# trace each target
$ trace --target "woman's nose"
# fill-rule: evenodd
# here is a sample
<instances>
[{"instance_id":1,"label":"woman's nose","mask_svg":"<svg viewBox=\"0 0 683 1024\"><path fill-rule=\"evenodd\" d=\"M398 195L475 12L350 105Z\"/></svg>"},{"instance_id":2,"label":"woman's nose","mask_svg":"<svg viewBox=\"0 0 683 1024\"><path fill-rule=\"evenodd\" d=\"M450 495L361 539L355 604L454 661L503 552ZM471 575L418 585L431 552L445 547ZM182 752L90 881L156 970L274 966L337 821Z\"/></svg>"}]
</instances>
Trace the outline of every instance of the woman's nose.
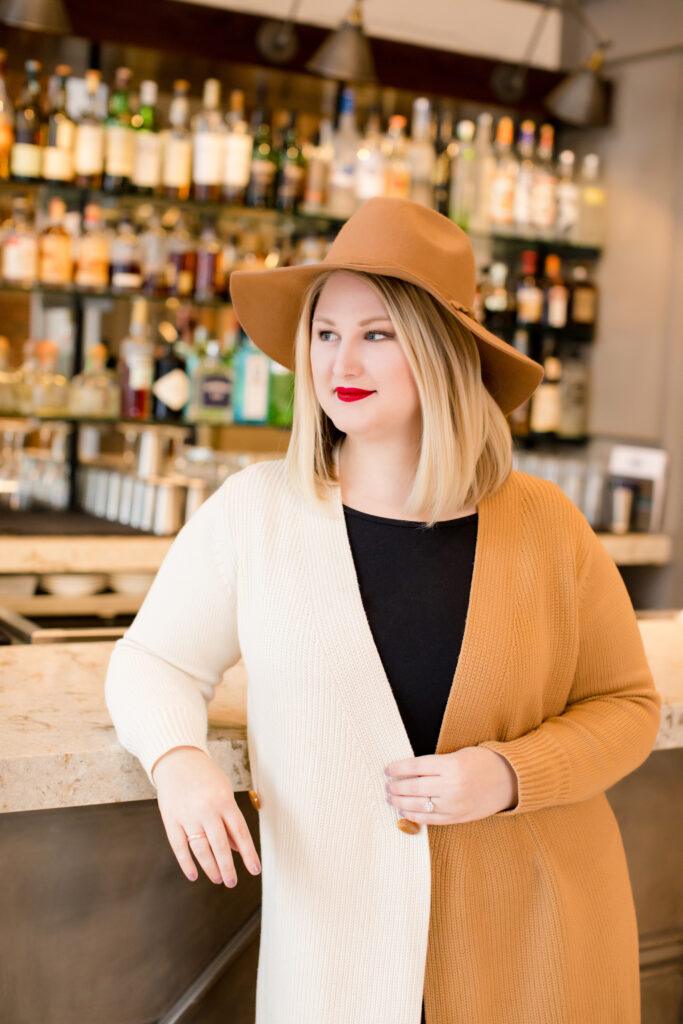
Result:
<instances>
[{"instance_id":1,"label":"woman's nose","mask_svg":"<svg viewBox=\"0 0 683 1024\"><path fill-rule=\"evenodd\" d=\"M336 373L341 374L345 371L353 371L359 369L361 365L360 352L358 347L351 342L342 341L338 347L335 357L334 368Z\"/></svg>"}]
</instances>

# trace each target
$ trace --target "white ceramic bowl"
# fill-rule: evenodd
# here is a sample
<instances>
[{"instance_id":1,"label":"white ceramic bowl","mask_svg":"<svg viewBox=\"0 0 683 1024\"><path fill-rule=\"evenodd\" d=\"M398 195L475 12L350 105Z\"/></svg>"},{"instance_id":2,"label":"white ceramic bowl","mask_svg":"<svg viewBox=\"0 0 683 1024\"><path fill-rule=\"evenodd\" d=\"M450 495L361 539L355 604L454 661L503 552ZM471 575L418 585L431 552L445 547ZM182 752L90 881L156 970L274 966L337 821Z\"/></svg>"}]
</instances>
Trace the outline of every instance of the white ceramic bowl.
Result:
<instances>
[{"instance_id":1,"label":"white ceramic bowl","mask_svg":"<svg viewBox=\"0 0 683 1024\"><path fill-rule=\"evenodd\" d=\"M111 589L119 593L136 596L143 595L147 592L155 576L155 572L118 572L109 574L109 582Z\"/></svg>"},{"instance_id":2,"label":"white ceramic bowl","mask_svg":"<svg viewBox=\"0 0 683 1024\"><path fill-rule=\"evenodd\" d=\"M39 574L2 574L0 577L0 597L18 597L29 596L34 594L38 584Z\"/></svg>"},{"instance_id":3,"label":"white ceramic bowl","mask_svg":"<svg viewBox=\"0 0 683 1024\"><path fill-rule=\"evenodd\" d=\"M50 574L42 574L40 580L41 586L50 593L58 596L73 597L93 595L107 588L107 574L101 573L52 573Z\"/></svg>"}]
</instances>

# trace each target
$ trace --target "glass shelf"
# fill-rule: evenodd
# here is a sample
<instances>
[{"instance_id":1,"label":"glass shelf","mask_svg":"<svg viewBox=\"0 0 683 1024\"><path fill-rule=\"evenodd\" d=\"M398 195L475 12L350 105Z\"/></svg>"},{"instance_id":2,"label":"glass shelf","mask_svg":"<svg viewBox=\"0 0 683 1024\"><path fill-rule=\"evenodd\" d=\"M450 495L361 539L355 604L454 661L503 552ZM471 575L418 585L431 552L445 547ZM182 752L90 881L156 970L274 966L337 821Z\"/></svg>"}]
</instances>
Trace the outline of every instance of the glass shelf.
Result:
<instances>
[{"instance_id":1,"label":"glass shelf","mask_svg":"<svg viewBox=\"0 0 683 1024\"><path fill-rule=\"evenodd\" d=\"M50 416L44 416L33 413L8 413L0 413L0 431L3 427L3 421L27 421L102 424L128 424L136 426L149 426L172 427L191 429L197 427L208 427L226 429L242 429L290 431L292 428L270 423L214 423L202 421L179 421L148 419L133 419L121 417L100 417L92 415L85 415L81 416L69 414Z\"/></svg>"},{"instance_id":2,"label":"glass shelf","mask_svg":"<svg viewBox=\"0 0 683 1024\"><path fill-rule=\"evenodd\" d=\"M219 307L231 304L229 298L217 297L206 299L201 299L191 296L164 296L148 294L139 289L133 290L97 289L81 287L74 285L57 286L37 282L31 285L24 286L11 282L0 281L0 292L23 294L40 294L52 298L83 298L96 299L100 298L127 299L138 297L143 297L151 303L162 304L168 304L172 308L182 305L189 305L207 307Z\"/></svg>"}]
</instances>

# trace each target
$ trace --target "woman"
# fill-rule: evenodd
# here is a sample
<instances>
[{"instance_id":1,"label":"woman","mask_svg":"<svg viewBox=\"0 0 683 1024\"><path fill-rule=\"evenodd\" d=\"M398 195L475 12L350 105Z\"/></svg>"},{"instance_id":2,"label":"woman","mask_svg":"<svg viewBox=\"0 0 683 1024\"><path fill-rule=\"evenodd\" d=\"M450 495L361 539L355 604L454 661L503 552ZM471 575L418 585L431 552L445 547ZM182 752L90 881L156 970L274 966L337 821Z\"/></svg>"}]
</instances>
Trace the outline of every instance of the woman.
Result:
<instances>
[{"instance_id":1,"label":"woman","mask_svg":"<svg viewBox=\"0 0 683 1024\"><path fill-rule=\"evenodd\" d=\"M654 687L633 609L620 575L583 515L555 484L513 470L507 414L534 393L542 368L481 327L472 314L476 270L469 240L450 220L409 200L370 199L345 223L321 264L232 274L231 293L237 315L252 340L276 360L297 370L292 434L286 458L256 463L229 477L177 535L132 625L115 646L107 673L106 700L121 743L139 758L154 786L170 844L187 878L197 877L189 848L209 878L229 884L236 878L231 849L257 872L256 850L227 778L208 755L206 707L225 670L243 657L247 672L248 747L263 862L261 939L256 1002L256 1024L418 1024L421 1006L426 1024L635 1024L640 1020L637 922L621 835L604 791L646 760L657 734L661 699Z\"/></svg>"}]
</instances>

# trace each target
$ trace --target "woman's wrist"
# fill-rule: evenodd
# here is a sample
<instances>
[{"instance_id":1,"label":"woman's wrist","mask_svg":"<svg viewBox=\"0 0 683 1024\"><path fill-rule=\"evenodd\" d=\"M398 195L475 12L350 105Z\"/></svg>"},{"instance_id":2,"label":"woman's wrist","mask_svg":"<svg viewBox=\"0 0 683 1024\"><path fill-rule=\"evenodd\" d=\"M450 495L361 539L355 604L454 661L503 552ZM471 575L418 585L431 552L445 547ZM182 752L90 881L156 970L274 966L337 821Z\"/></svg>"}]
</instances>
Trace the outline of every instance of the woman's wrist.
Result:
<instances>
[{"instance_id":1,"label":"woman's wrist","mask_svg":"<svg viewBox=\"0 0 683 1024\"><path fill-rule=\"evenodd\" d=\"M152 767L150 773L156 786L157 778L156 773L159 765L163 762L167 762L171 760L170 755L183 753L187 754L191 752L198 752L204 755L204 757L208 756L203 749L192 745L184 745L171 748L158 758ZM172 760L178 760L176 758Z\"/></svg>"}]
</instances>

